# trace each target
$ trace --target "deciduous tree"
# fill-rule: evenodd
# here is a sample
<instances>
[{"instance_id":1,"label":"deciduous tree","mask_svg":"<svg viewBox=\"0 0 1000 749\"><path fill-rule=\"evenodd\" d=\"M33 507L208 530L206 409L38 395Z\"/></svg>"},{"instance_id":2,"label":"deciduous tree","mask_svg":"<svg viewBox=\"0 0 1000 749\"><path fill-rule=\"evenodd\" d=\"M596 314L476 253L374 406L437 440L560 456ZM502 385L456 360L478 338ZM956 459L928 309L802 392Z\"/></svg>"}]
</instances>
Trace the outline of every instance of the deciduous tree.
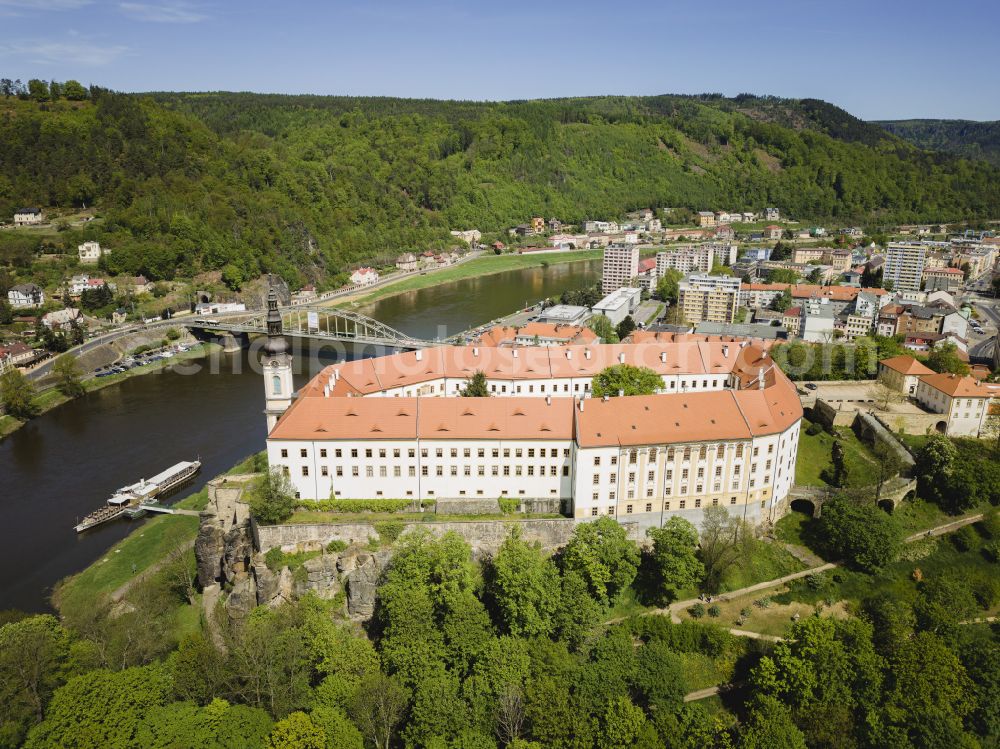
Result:
<instances>
[{"instance_id":1,"label":"deciduous tree","mask_svg":"<svg viewBox=\"0 0 1000 749\"><path fill-rule=\"evenodd\" d=\"M626 395L626 396L655 394L659 390L663 388L662 378L652 369L625 364L616 364L602 370L593 378L592 389L594 397Z\"/></svg>"},{"instance_id":2,"label":"deciduous tree","mask_svg":"<svg viewBox=\"0 0 1000 749\"><path fill-rule=\"evenodd\" d=\"M29 419L38 414L38 408L34 403L35 387L18 369L12 369L0 377L0 398L8 414L20 419Z\"/></svg>"},{"instance_id":3,"label":"deciduous tree","mask_svg":"<svg viewBox=\"0 0 1000 749\"><path fill-rule=\"evenodd\" d=\"M668 600L675 600L681 591L694 587L703 578L705 571L704 565L697 557L698 533L694 525L682 518L675 516L669 518L662 528L652 528L647 531L647 535L653 542L652 557L659 575L661 591Z\"/></svg>"}]
</instances>

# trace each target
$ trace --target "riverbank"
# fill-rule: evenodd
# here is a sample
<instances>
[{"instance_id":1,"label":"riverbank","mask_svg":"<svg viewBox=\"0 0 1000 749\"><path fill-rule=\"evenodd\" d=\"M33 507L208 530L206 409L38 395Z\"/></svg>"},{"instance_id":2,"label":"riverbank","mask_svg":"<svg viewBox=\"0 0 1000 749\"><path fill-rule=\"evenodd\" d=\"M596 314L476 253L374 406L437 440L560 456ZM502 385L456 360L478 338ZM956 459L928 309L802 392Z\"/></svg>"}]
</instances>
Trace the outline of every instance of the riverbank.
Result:
<instances>
[{"instance_id":1,"label":"riverbank","mask_svg":"<svg viewBox=\"0 0 1000 749\"><path fill-rule=\"evenodd\" d=\"M442 284L465 279L502 273L508 271L587 261L600 260L603 256L603 250L581 250L563 252L497 255L481 257L443 269L410 276L369 293L360 292L353 295L332 300L332 306L364 306L386 298L411 291L428 288Z\"/></svg>"},{"instance_id":2,"label":"riverbank","mask_svg":"<svg viewBox=\"0 0 1000 749\"><path fill-rule=\"evenodd\" d=\"M215 350L221 350L221 346L214 343L203 343L192 347L188 351L178 353L166 360L160 360L120 373L98 378L93 376L82 382L86 392L94 392L122 382L133 377L149 374L163 370L177 363L203 357ZM40 415L72 400L53 386L37 393L33 401ZM11 434L29 422L5 414L0 416L0 440Z\"/></svg>"}]
</instances>

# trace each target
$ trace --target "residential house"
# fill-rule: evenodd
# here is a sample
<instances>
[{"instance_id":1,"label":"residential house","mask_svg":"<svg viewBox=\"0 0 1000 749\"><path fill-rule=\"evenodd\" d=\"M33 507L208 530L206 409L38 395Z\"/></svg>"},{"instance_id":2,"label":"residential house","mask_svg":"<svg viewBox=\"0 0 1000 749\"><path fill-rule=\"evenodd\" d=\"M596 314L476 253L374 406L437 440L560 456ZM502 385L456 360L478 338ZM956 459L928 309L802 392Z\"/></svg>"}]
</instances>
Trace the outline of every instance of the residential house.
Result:
<instances>
[{"instance_id":1,"label":"residential house","mask_svg":"<svg viewBox=\"0 0 1000 749\"><path fill-rule=\"evenodd\" d=\"M708 211L702 211L698 213L698 225L701 227L714 227L716 224L716 217L715 213Z\"/></svg>"},{"instance_id":2,"label":"residential house","mask_svg":"<svg viewBox=\"0 0 1000 749\"><path fill-rule=\"evenodd\" d=\"M102 250L98 241L87 241L78 246L79 261L83 264L92 264L98 262L102 255L110 254L110 250Z\"/></svg>"},{"instance_id":3,"label":"residential house","mask_svg":"<svg viewBox=\"0 0 1000 749\"><path fill-rule=\"evenodd\" d=\"M768 261L773 251L772 247L747 247L744 251L742 259L748 261Z\"/></svg>"},{"instance_id":4,"label":"residential house","mask_svg":"<svg viewBox=\"0 0 1000 749\"><path fill-rule=\"evenodd\" d=\"M41 224L43 220L43 213L41 209L36 207L24 207L16 210L13 217L15 226L24 226Z\"/></svg>"},{"instance_id":5,"label":"residential house","mask_svg":"<svg viewBox=\"0 0 1000 749\"><path fill-rule=\"evenodd\" d=\"M351 274L350 279L353 284L360 285L371 285L377 283L379 279L379 275L374 269L367 267L363 267L356 270Z\"/></svg>"},{"instance_id":6,"label":"residential house","mask_svg":"<svg viewBox=\"0 0 1000 749\"><path fill-rule=\"evenodd\" d=\"M775 221L780 220L780 213L779 209L772 207L766 207L765 210L765 220L771 221Z\"/></svg>"},{"instance_id":7,"label":"residential house","mask_svg":"<svg viewBox=\"0 0 1000 749\"><path fill-rule=\"evenodd\" d=\"M729 241L733 240L735 237L735 232L731 226L727 224L719 225L715 232L715 237L720 240Z\"/></svg>"},{"instance_id":8,"label":"residential house","mask_svg":"<svg viewBox=\"0 0 1000 749\"><path fill-rule=\"evenodd\" d=\"M649 291L654 291L658 280L656 260L653 258L648 258L639 260L637 271L637 277L639 288Z\"/></svg>"},{"instance_id":9,"label":"residential house","mask_svg":"<svg viewBox=\"0 0 1000 749\"><path fill-rule=\"evenodd\" d=\"M532 217L530 222L531 228L532 233L537 234L544 233L546 224L544 217L537 217Z\"/></svg>"},{"instance_id":10,"label":"residential house","mask_svg":"<svg viewBox=\"0 0 1000 749\"><path fill-rule=\"evenodd\" d=\"M45 299L43 290L38 286L32 283L26 283L13 286L9 289L7 297L9 305L13 308L19 308L38 307L44 304Z\"/></svg>"},{"instance_id":11,"label":"residential house","mask_svg":"<svg viewBox=\"0 0 1000 749\"><path fill-rule=\"evenodd\" d=\"M888 304L880 310L876 320L875 334L882 337L892 337L896 335L896 331L899 315L903 313L905 309L902 305L896 304Z\"/></svg>"},{"instance_id":12,"label":"residential house","mask_svg":"<svg viewBox=\"0 0 1000 749\"><path fill-rule=\"evenodd\" d=\"M790 336L799 336L801 329L802 308L798 306L788 308L782 315L781 320L782 326L787 329Z\"/></svg>"},{"instance_id":13,"label":"residential house","mask_svg":"<svg viewBox=\"0 0 1000 749\"><path fill-rule=\"evenodd\" d=\"M395 263L396 268L403 271L408 272L417 270L418 264L416 256L412 253L404 253L397 257Z\"/></svg>"},{"instance_id":14,"label":"residential house","mask_svg":"<svg viewBox=\"0 0 1000 749\"><path fill-rule=\"evenodd\" d=\"M780 240L783 235L783 227L773 224L765 227L764 232L765 239L773 240Z\"/></svg>"},{"instance_id":15,"label":"residential house","mask_svg":"<svg viewBox=\"0 0 1000 749\"><path fill-rule=\"evenodd\" d=\"M826 252L826 248L796 248L793 252L791 262L795 264L805 264L821 262Z\"/></svg>"},{"instance_id":16,"label":"residential house","mask_svg":"<svg viewBox=\"0 0 1000 749\"><path fill-rule=\"evenodd\" d=\"M740 296L740 279L734 277L694 274L679 284L679 292L678 305L685 320L692 323L705 321L710 322L733 323Z\"/></svg>"},{"instance_id":17,"label":"residential house","mask_svg":"<svg viewBox=\"0 0 1000 749\"><path fill-rule=\"evenodd\" d=\"M82 317L79 309L71 308L64 309L50 312L42 316L42 324L46 327L53 330L58 330L70 327L73 323L82 322Z\"/></svg>"},{"instance_id":18,"label":"residential house","mask_svg":"<svg viewBox=\"0 0 1000 749\"><path fill-rule=\"evenodd\" d=\"M804 301L801 306L802 312L800 327L800 334L804 341L825 343L833 340L835 327L835 314L832 306L827 298L811 298Z\"/></svg>"},{"instance_id":19,"label":"residential house","mask_svg":"<svg viewBox=\"0 0 1000 749\"><path fill-rule=\"evenodd\" d=\"M469 230L465 230L461 231L457 230L452 230L450 234L460 239L467 244L471 245L478 242L481 238L482 235L480 231L476 229Z\"/></svg>"},{"instance_id":20,"label":"residential house","mask_svg":"<svg viewBox=\"0 0 1000 749\"><path fill-rule=\"evenodd\" d=\"M32 362L37 356L36 352L28 346L20 342L9 343L11 344L0 345L0 374L11 369L26 366Z\"/></svg>"},{"instance_id":21,"label":"residential house","mask_svg":"<svg viewBox=\"0 0 1000 749\"><path fill-rule=\"evenodd\" d=\"M878 361L878 380L890 388L911 397L915 396L920 377L926 375L934 375L934 371L930 369L913 357L905 354Z\"/></svg>"},{"instance_id":22,"label":"residential house","mask_svg":"<svg viewBox=\"0 0 1000 749\"><path fill-rule=\"evenodd\" d=\"M553 232L557 232L561 231L562 227L562 222L555 218L550 218L547 223L549 231Z\"/></svg>"}]
</instances>

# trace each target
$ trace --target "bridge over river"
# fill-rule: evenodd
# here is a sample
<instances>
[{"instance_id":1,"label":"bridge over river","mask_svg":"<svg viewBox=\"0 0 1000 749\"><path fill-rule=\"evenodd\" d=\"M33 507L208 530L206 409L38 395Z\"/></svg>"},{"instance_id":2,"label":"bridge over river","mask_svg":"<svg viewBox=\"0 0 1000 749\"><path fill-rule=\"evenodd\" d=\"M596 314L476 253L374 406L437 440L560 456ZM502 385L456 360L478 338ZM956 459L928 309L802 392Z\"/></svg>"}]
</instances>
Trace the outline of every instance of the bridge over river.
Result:
<instances>
[{"instance_id":1,"label":"bridge over river","mask_svg":"<svg viewBox=\"0 0 1000 749\"><path fill-rule=\"evenodd\" d=\"M416 349L440 345L443 341L419 339L401 332L375 319L354 311L327 307L306 305L285 308L281 311L283 324L283 334L290 337L354 343L406 349ZM266 334L266 311L252 311L242 313L222 314L175 321L191 329L231 336L233 346L237 344L237 338ZM464 339L471 331L452 336L449 340Z\"/></svg>"}]
</instances>

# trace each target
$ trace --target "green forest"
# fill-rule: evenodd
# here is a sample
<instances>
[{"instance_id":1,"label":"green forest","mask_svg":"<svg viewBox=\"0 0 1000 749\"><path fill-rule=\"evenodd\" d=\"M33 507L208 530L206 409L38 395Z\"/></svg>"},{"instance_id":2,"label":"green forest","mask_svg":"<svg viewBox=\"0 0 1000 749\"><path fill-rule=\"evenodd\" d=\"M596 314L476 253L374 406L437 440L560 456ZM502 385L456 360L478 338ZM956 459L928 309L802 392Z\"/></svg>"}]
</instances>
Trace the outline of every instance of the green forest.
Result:
<instances>
[{"instance_id":1,"label":"green forest","mask_svg":"<svg viewBox=\"0 0 1000 749\"><path fill-rule=\"evenodd\" d=\"M984 122L961 120L913 119L915 120L881 121L877 123L889 132L924 149L940 151L969 159L982 159L1000 167L1000 121Z\"/></svg>"},{"instance_id":2,"label":"green forest","mask_svg":"<svg viewBox=\"0 0 1000 749\"><path fill-rule=\"evenodd\" d=\"M616 217L639 207L759 209L769 204L804 220L870 223L981 219L1000 214L1000 171L986 163L921 150L824 102L715 96L610 97L486 103L402 99L263 95L235 93L125 95L100 88L37 84L21 90L0 89L0 214L7 219L22 204L61 210L95 209L99 220L43 238L0 240L0 263L17 267L32 251L71 252L81 239L96 239L114 251L106 262L109 273L142 273L154 281L220 269L233 287L264 272L278 273L293 284L325 278L357 262L388 262L403 249L443 248L453 242L448 230L473 227L494 234L537 214L573 223L589 217Z\"/></svg>"}]
</instances>

